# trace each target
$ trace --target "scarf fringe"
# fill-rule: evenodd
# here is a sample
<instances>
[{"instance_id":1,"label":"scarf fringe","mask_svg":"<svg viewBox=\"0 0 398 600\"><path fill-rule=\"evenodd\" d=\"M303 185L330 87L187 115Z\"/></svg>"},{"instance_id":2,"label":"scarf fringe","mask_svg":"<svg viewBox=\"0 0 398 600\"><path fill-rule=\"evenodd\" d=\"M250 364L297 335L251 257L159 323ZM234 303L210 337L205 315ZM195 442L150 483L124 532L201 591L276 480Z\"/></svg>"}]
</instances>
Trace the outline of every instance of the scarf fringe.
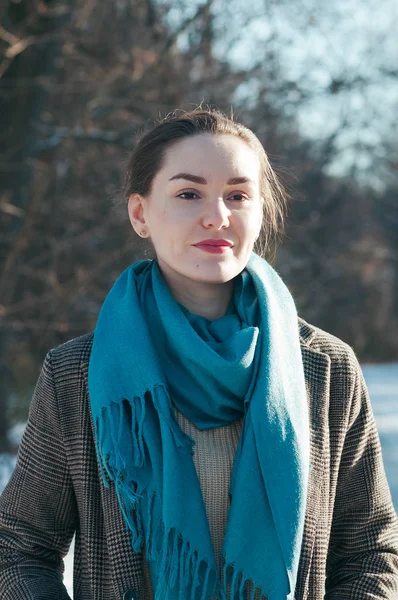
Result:
<instances>
[{"instance_id":1,"label":"scarf fringe","mask_svg":"<svg viewBox=\"0 0 398 600\"><path fill-rule=\"evenodd\" d=\"M260 587L255 585L252 579L244 575L243 571L236 570L233 563L227 563L225 556L220 557L221 585L218 591L217 600L267 600L268 595L264 593Z\"/></svg>"},{"instance_id":2,"label":"scarf fringe","mask_svg":"<svg viewBox=\"0 0 398 600\"><path fill-rule=\"evenodd\" d=\"M167 600L171 590L177 586L179 600L209 600L213 598L220 600L247 600L251 586L252 588L249 600L256 600L263 597L260 588L256 587L250 579L245 577L241 571L236 571L233 565L226 563L220 568L221 582L216 571L209 567L207 559L200 558L197 551L182 536L174 527L167 528L161 519L154 525L154 510L157 493L150 493L145 489L140 489L137 482L127 479L126 459L117 451L123 438L123 421L127 411L132 416L130 421L133 450L132 464L137 468L145 466L145 453L143 431L146 415L146 402L151 400L160 415L160 407L153 390L146 393L144 397L137 397L133 403L125 399L120 403L114 403L104 409L95 424L95 438L101 476L105 487L109 488L109 484L113 482L127 530L130 530L132 537L131 541L134 552L141 553L145 541L146 558L158 565L157 577L158 583L153 600ZM177 424L173 424L162 411L179 447L187 445L187 441L179 434ZM105 457L101 452L103 445L105 433L111 431L112 449ZM147 525L145 537L141 512L141 499L147 499ZM199 598L197 593L202 577L203 583ZM190 445L187 450L192 454L192 449ZM212 587L209 580L213 581Z\"/></svg>"},{"instance_id":3,"label":"scarf fringe","mask_svg":"<svg viewBox=\"0 0 398 600\"><path fill-rule=\"evenodd\" d=\"M221 582L214 568L210 568L207 560L199 557L197 550L190 545L174 527L166 528L163 522L159 521L155 529L148 527L145 540L146 558L159 565L157 572L157 586L154 592L154 600L167 600L171 597L178 597L178 600L210 600L215 597L219 600L255 600L264 598L260 588L255 586L251 579L245 577L242 571L235 570L233 565L225 563L222 569L223 577ZM148 518L147 523L152 523L154 501L156 494L152 494L147 504ZM177 594L178 596L172 595L172 590Z\"/></svg>"},{"instance_id":4,"label":"scarf fringe","mask_svg":"<svg viewBox=\"0 0 398 600\"><path fill-rule=\"evenodd\" d=\"M209 596L209 581L211 574L216 581L217 577L215 570L209 567L207 560L199 557L197 550L193 549L190 545L174 527L167 528L161 519L152 531L153 512L156 494L151 494L147 504L147 521L148 525L146 533L146 558L158 564L157 576L158 584L154 596L155 600L167 600L170 594L170 590L177 587L178 593L178 600L197 600L196 592L200 582L200 572L204 578L200 600L207 600ZM190 591L189 596L186 594Z\"/></svg>"},{"instance_id":5,"label":"scarf fringe","mask_svg":"<svg viewBox=\"0 0 398 600\"><path fill-rule=\"evenodd\" d=\"M116 481L116 477L123 480L126 469L126 458L118 450L123 440L123 426L126 412L129 416L131 437L134 449L132 459L134 467L143 467L145 463L145 455L143 429L147 414L146 406L148 402L152 402L157 413L162 416L169 427L177 447L188 447L189 454L193 454L191 440L180 429L171 416L163 407L162 403L158 401L157 394L158 390L162 390L164 394L168 396L167 390L161 385L157 385L152 389L146 391L144 395L135 397L133 401L126 399L120 402L114 402L104 408L94 424L96 449L100 464L100 471L105 487L109 487L109 481ZM104 437L110 431L113 449L109 454L103 457Z\"/></svg>"}]
</instances>

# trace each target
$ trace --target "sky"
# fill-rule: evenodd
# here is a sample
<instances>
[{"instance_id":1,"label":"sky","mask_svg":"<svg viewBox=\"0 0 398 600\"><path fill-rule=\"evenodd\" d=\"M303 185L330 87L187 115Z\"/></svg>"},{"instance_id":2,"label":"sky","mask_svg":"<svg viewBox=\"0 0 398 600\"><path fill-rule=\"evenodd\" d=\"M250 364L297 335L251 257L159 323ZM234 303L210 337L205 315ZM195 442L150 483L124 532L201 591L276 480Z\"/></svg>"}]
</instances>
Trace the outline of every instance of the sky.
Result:
<instances>
[{"instance_id":1,"label":"sky","mask_svg":"<svg viewBox=\"0 0 398 600\"><path fill-rule=\"evenodd\" d=\"M387 175L383 170L383 163L392 151L398 151L398 3L394 0L356 0L349 2L338 0L321 3L317 0L287 1L245 0L214 0L212 6L214 17L214 52L219 59L228 61L236 68L250 69L255 63L262 64L269 79L270 97L290 116L295 116L301 134L313 141L314 148L336 132L336 156L329 168L331 174L357 174L360 179L377 187L384 184ZM201 2L176 1L167 10L167 18L171 27L177 27L181 20L193 15ZM234 102L251 103L265 83L249 77L235 92ZM178 37L179 49L187 48L189 30ZM271 82L275 68L278 73L278 82ZM163 4L168 5L168 0L160 0Z\"/></svg>"}]
</instances>

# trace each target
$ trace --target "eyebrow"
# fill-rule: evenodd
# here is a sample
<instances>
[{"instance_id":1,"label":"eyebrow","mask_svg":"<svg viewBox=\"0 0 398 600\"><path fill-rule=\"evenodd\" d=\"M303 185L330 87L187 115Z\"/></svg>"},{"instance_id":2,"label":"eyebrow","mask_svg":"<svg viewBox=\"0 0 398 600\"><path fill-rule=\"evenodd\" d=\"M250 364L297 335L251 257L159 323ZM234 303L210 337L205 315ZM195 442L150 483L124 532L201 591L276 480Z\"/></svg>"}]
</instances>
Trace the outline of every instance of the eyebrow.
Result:
<instances>
[{"instance_id":1,"label":"eyebrow","mask_svg":"<svg viewBox=\"0 0 398 600\"><path fill-rule=\"evenodd\" d=\"M207 183L206 179L202 177L193 174L187 173L178 173L169 179L169 181L180 179L184 179L199 184L206 185ZM227 181L227 185L235 185L245 183L254 183L252 179L243 176L241 177L237 177L231 178Z\"/></svg>"}]
</instances>

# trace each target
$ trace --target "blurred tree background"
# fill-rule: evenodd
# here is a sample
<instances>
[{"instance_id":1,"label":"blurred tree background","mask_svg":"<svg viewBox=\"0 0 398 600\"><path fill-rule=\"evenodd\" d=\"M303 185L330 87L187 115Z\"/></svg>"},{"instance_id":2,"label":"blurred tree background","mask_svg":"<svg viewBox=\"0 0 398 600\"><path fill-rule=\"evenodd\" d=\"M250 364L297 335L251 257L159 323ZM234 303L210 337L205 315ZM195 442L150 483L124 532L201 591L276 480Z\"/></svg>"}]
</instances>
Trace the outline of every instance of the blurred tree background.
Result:
<instances>
[{"instance_id":1,"label":"blurred tree background","mask_svg":"<svg viewBox=\"0 0 398 600\"><path fill-rule=\"evenodd\" d=\"M398 8L394 1L377 0L349 3L333 0L325 4L313 0L287 1L197 0L4 0L0 14L0 451L8 450L8 425L24 419L43 356L53 346L93 329L102 300L121 270L146 252L131 230L123 204L116 208L113 203L135 135L155 119L177 108L194 108L200 101L234 114L257 133L292 197L286 236L276 256L275 265L291 289L302 317L340 337L353 346L362 360L398 360L398 252L397 109L398 87L397 50Z\"/></svg>"}]
</instances>

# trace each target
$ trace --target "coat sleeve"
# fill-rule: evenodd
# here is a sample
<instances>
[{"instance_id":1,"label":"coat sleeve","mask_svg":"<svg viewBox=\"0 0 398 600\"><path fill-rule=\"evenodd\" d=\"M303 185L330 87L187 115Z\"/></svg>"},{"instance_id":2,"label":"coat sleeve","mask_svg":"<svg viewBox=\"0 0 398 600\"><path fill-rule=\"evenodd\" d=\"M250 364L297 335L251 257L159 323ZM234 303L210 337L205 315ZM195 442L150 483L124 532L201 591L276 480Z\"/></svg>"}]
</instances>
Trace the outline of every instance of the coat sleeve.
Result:
<instances>
[{"instance_id":1,"label":"coat sleeve","mask_svg":"<svg viewBox=\"0 0 398 600\"><path fill-rule=\"evenodd\" d=\"M63 583L63 558L68 551L77 523L77 510L61 433L51 362L51 352L46 358L36 386L30 408L28 423L19 449L16 467L0 499L0 597L4 600L71 600Z\"/></svg>"},{"instance_id":2,"label":"coat sleeve","mask_svg":"<svg viewBox=\"0 0 398 600\"><path fill-rule=\"evenodd\" d=\"M366 385L358 362L354 357L354 367L356 375L348 426L346 431L340 464L334 508L330 543L328 556L325 600L396 600L398 596L398 529L397 516L394 510L382 460L381 447Z\"/></svg>"}]
</instances>

